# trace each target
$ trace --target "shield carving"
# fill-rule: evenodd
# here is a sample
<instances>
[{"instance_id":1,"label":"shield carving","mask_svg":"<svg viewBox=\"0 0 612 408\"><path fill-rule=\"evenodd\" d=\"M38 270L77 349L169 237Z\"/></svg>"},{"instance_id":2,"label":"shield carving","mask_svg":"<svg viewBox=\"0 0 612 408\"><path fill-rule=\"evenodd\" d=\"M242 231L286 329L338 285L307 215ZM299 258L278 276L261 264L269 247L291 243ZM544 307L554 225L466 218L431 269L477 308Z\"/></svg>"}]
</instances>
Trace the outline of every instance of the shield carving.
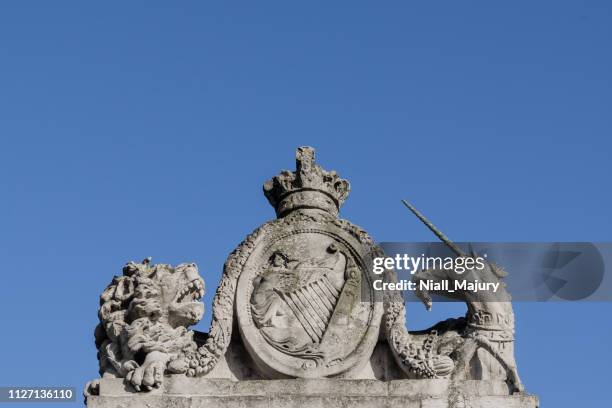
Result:
<instances>
[{"instance_id":1,"label":"shield carving","mask_svg":"<svg viewBox=\"0 0 612 408\"><path fill-rule=\"evenodd\" d=\"M242 340L252 359L265 375L271 378L301 377L316 378L339 375L358 368L367 361L377 341L382 313L382 304L378 300L368 272L376 247L366 233L349 222L337 218L339 205L348 193L348 182L339 178L334 172L327 172L314 163L314 151L298 149L297 172L284 172L263 186L269 201L274 204L279 218L263 225L250 238L248 248L238 248L247 255L238 279L235 303L237 320Z\"/></svg>"}]
</instances>

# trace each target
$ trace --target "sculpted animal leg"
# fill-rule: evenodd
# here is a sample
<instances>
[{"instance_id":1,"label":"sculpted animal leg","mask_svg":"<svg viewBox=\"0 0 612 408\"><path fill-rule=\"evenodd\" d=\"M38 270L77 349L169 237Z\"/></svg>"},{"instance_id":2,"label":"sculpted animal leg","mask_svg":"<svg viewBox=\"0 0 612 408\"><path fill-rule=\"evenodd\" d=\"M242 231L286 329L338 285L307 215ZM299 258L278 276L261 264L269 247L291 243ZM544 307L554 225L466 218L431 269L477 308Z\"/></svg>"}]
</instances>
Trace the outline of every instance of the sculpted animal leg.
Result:
<instances>
[{"instance_id":1,"label":"sculpted animal leg","mask_svg":"<svg viewBox=\"0 0 612 408\"><path fill-rule=\"evenodd\" d=\"M157 351L153 351L148 353L142 366L137 367L126 375L126 379L132 384L138 392L142 389L147 390L160 387L165 369L170 357L169 354Z\"/></svg>"},{"instance_id":2,"label":"sculpted animal leg","mask_svg":"<svg viewBox=\"0 0 612 408\"><path fill-rule=\"evenodd\" d=\"M482 336L476 336L474 339L478 345L490 353L493 357L497 359L502 366L506 371L509 381L512 385L514 387L514 391L519 392L523 392L524 388L520 379L518 373L516 366L513 362L510 361L498 351L488 339Z\"/></svg>"},{"instance_id":3,"label":"sculpted animal leg","mask_svg":"<svg viewBox=\"0 0 612 408\"><path fill-rule=\"evenodd\" d=\"M460 348L458 352L457 360L456 358L455 363L455 370L453 373L451 378L454 380L464 380L468 377L469 369L470 369L469 364L474 355L478 349L478 345L476 341L472 338L468 338Z\"/></svg>"},{"instance_id":4,"label":"sculpted animal leg","mask_svg":"<svg viewBox=\"0 0 612 408\"><path fill-rule=\"evenodd\" d=\"M441 269L429 269L425 270L421 270L415 273L411 279L416 285L415 295L423 302L427 310L431 310L432 306L432 300L429 291L421 289L421 282L433 281L437 283L441 282L448 279L448 271ZM442 294L448 297L447 292Z\"/></svg>"},{"instance_id":5,"label":"sculpted animal leg","mask_svg":"<svg viewBox=\"0 0 612 408\"><path fill-rule=\"evenodd\" d=\"M427 271L419 271L413 275L412 280L416 285L417 289L415 290L415 294L422 302L425 306L428 311L432 309L432 300L430 295L428 291L420 289L420 282L428 279L427 275Z\"/></svg>"}]
</instances>

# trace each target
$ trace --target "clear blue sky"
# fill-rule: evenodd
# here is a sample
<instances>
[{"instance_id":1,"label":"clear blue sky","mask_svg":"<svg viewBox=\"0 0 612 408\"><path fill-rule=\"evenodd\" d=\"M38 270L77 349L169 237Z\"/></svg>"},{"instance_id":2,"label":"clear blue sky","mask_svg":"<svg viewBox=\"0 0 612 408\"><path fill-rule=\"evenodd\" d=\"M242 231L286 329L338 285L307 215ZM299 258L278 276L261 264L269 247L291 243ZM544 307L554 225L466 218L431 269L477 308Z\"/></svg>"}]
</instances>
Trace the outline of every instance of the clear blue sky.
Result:
<instances>
[{"instance_id":1,"label":"clear blue sky","mask_svg":"<svg viewBox=\"0 0 612 408\"><path fill-rule=\"evenodd\" d=\"M320 162L352 181L353 191L341 214L366 229L379 241L425 241L433 237L398 201L408 197L453 239L463 241L612 241L612 192L610 187L612 136L612 7L609 1L558 1L299 2L62 2L6 1L0 7L0 258L3 268L0 290L0 385L73 385L79 389L98 374L93 339L99 293L126 261L151 256L160 263L197 262L207 282L206 304L208 309L226 256L247 233L274 215L260 190L263 182L283 168L293 168L295 147L310 144L318 149ZM611 304L517 304L517 359L526 387L551 408L610 405ZM409 309L409 328L417 329L463 310L458 305L438 304L429 315L417 304ZM198 330L208 329L209 309Z\"/></svg>"}]
</instances>

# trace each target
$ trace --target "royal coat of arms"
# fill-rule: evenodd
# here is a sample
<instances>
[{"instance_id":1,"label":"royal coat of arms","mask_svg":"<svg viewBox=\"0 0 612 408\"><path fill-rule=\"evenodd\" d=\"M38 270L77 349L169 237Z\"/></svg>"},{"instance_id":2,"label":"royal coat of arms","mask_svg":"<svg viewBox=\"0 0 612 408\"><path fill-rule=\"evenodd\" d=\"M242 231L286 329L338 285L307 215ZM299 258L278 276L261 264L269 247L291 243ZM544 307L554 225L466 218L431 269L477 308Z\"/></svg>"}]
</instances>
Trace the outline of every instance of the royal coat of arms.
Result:
<instances>
[{"instance_id":1,"label":"royal coat of arms","mask_svg":"<svg viewBox=\"0 0 612 408\"><path fill-rule=\"evenodd\" d=\"M295 377L322 377L336 375L359 368L369 357L378 338L383 304L378 300L367 272L375 246L362 230L346 221L337 218L339 208L348 195L349 183L334 172L325 171L314 162L314 150L310 148L299 148L296 157L296 172L285 171L264 184L265 195L275 208L278 218L263 225L256 239L249 242L249 253L240 273L236 293L236 312L241 338L255 363L270 378Z\"/></svg>"},{"instance_id":2,"label":"royal coat of arms","mask_svg":"<svg viewBox=\"0 0 612 408\"><path fill-rule=\"evenodd\" d=\"M134 391L150 391L164 386L164 375L173 374L182 388L181 376L237 380L298 378L393 379L450 379L458 383L468 379L506 379L509 393L523 391L513 355L514 326L513 311L507 297L491 302L464 293L458 298L466 302L468 311L465 318L449 319L425 331L408 332L403 298L400 293L374 290L372 270L373 260L385 255L364 230L337 216L349 192L349 183L334 172L325 170L315 163L314 148L302 147L296 150L296 171L284 171L264 184L264 193L278 217L258 227L228 256L212 305L212 321L207 334L187 329L202 318L204 308L200 301L204 291L204 283L195 264L153 265L148 258L141 263L130 262L124 267L122 276L115 276L100 298L99 323L95 332L102 380L94 380L86 386L86 396L96 396L108 391L101 386L107 378L123 378ZM423 270L412 279L450 280L449 271ZM459 256L466 256L414 208L409 208ZM487 264L481 275L500 282L504 274L498 267ZM395 271L386 269L383 278L389 282L396 282ZM432 303L428 293L421 293L420 298L430 308ZM460 397L453 386L449 398Z\"/></svg>"}]
</instances>

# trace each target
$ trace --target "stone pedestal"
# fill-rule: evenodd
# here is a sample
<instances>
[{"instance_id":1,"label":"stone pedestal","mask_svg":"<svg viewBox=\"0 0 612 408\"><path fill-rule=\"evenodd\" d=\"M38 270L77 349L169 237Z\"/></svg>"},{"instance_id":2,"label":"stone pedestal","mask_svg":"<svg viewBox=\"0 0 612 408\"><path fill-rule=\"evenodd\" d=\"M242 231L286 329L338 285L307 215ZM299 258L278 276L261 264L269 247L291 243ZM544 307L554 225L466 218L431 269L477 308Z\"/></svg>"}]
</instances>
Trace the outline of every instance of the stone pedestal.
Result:
<instances>
[{"instance_id":1,"label":"stone pedestal","mask_svg":"<svg viewBox=\"0 0 612 408\"><path fill-rule=\"evenodd\" d=\"M165 379L161 388L145 393L136 393L121 379L101 379L99 395L88 397L88 408L209 408L264 408L298 407L311 408L362 407L443 408L447 407L476 408L537 408L539 404L537 397L526 394L509 394L508 387L504 382L468 380L454 386L447 380L395 380L391 381L330 379L303 379L235 381L223 379L189 378L182 376L170 376Z\"/></svg>"}]
</instances>

